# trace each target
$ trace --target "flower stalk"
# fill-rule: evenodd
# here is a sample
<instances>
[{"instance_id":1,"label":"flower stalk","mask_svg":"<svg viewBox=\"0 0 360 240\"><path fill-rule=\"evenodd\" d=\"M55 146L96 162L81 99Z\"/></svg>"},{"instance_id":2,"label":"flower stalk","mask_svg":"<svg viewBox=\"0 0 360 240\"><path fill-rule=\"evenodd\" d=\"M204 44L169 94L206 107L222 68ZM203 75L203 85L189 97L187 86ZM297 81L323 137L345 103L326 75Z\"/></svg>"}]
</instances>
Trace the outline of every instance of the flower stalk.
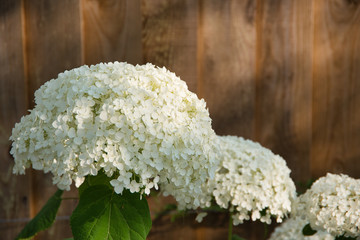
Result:
<instances>
[{"instance_id":1,"label":"flower stalk","mask_svg":"<svg viewBox=\"0 0 360 240\"><path fill-rule=\"evenodd\" d=\"M233 225L233 215L230 211L229 217L229 221L228 232L228 240L231 240L232 239Z\"/></svg>"}]
</instances>

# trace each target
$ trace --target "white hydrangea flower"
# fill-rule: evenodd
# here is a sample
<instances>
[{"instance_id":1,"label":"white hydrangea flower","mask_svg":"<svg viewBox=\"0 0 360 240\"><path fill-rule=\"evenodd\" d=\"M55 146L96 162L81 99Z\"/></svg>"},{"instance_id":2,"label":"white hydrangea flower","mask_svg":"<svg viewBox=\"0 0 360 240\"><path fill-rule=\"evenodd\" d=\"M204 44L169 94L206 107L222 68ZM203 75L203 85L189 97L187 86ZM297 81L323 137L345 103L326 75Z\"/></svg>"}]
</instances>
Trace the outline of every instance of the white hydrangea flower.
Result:
<instances>
[{"instance_id":1,"label":"white hydrangea flower","mask_svg":"<svg viewBox=\"0 0 360 240\"><path fill-rule=\"evenodd\" d=\"M360 236L360 181L352 178L346 175L340 175L328 173L325 177L320 178L303 194L295 202L293 211L296 216L300 216L304 219L307 219L311 226L315 230L323 230L328 232L335 236L357 237Z\"/></svg>"},{"instance_id":2,"label":"white hydrangea flower","mask_svg":"<svg viewBox=\"0 0 360 240\"><path fill-rule=\"evenodd\" d=\"M185 82L164 68L158 68L150 64L134 66L126 63L97 64L90 67L84 66L59 74L57 79L46 82L35 94L35 108L16 125L10 138L13 142L11 153L15 159L14 173L24 174L26 168L30 167L52 173L54 182L60 189L69 189L73 180L78 187L87 175L95 175L102 169L109 176L119 176L110 182L118 194L125 189L135 192L144 192L149 195L150 189L164 186L165 192L174 196L182 206L197 208L200 204L198 197L201 193L200 187L209 177L214 176L217 165L215 134L211 127L211 121L204 100L199 100L195 94L189 91Z\"/></svg>"},{"instance_id":3,"label":"white hydrangea flower","mask_svg":"<svg viewBox=\"0 0 360 240\"><path fill-rule=\"evenodd\" d=\"M301 218L297 217L293 218L290 218L285 221L279 226L277 227L271 235L269 239L270 240L334 240L334 236L326 232L322 231L317 231L314 235L308 236L304 236L302 232L304 226L308 224L309 223L305 220Z\"/></svg>"},{"instance_id":4,"label":"white hydrangea flower","mask_svg":"<svg viewBox=\"0 0 360 240\"><path fill-rule=\"evenodd\" d=\"M220 145L221 150L219 156L221 159L220 167L217 171L214 180L209 180L207 187L218 205L223 208L229 209L233 214L233 223L236 225L250 219L254 221L258 219L263 222L271 223L271 216L277 217L277 222L281 222L283 217L291 210L291 204L296 195L295 186L290 176L290 170L287 166L285 160L259 144L236 136L218 136L218 140Z\"/></svg>"},{"instance_id":5,"label":"white hydrangea flower","mask_svg":"<svg viewBox=\"0 0 360 240\"><path fill-rule=\"evenodd\" d=\"M209 214L205 212L201 212L199 213L198 213L195 219L195 220L200 223L204 220L202 219L208 215Z\"/></svg>"}]
</instances>

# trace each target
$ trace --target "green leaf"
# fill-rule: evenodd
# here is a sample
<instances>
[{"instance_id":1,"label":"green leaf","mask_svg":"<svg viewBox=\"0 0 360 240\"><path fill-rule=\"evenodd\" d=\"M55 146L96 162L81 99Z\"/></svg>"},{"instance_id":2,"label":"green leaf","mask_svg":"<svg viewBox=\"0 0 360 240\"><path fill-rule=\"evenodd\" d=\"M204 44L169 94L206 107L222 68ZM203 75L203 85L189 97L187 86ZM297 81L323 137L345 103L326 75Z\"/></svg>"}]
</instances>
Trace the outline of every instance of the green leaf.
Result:
<instances>
[{"instance_id":1,"label":"green leaf","mask_svg":"<svg viewBox=\"0 0 360 240\"><path fill-rule=\"evenodd\" d=\"M215 204L213 205L209 206L211 207L203 208L203 209L208 212L227 212L227 209L221 208L219 205Z\"/></svg>"},{"instance_id":2,"label":"green leaf","mask_svg":"<svg viewBox=\"0 0 360 240\"><path fill-rule=\"evenodd\" d=\"M185 217L186 213L187 212L183 210L179 210L177 211L172 215L171 216L170 220L172 223L176 221L177 219Z\"/></svg>"},{"instance_id":3,"label":"green leaf","mask_svg":"<svg viewBox=\"0 0 360 240\"><path fill-rule=\"evenodd\" d=\"M177 205L175 204L166 204L164 208L165 211L169 211L176 210L177 209Z\"/></svg>"},{"instance_id":4,"label":"green leaf","mask_svg":"<svg viewBox=\"0 0 360 240\"><path fill-rule=\"evenodd\" d=\"M127 190L123 191L122 195L116 194L112 188L110 188L106 185L95 185L84 189L80 196L79 204L71 216L70 222L73 234L75 240L94 240L100 239L105 240L109 239L124 240L145 240L151 228L151 221L150 214L147 202L145 198L140 199L140 193L131 193Z\"/></svg>"},{"instance_id":5,"label":"green leaf","mask_svg":"<svg viewBox=\"0 0 360 240\"><path fill-rule=\"evenodd\" d=\"M342 235L340 236L338 236L334 239L337 240L356 240L356 238L354 237L346 237Z\"/></svg>"},{"instance_id":6,"label":"green leaf","mask_svg":"<svg viewBox=\"0 0 360 240\"><path fill-rule=\"evenodd\" d=\"M242 238L239 236L235 234L232 235L232 240L244 240L246 239Z\"/></svg>"},{"instance_id":7,"label":"green leaf","mask_svg":"<svg viewBox=\"0 0 360 240\"><path fill-rule=\"evenodd\" d=\"M261 216L266 216L268 208L268 207L265 208L260 211Z\"/></svg>"},{"instance_id":8,"label":"green leaf","mask_svg":"<svg viewBox=\"0 0 360 240\"><path fill-rule=\"evenodd\" d=\"M81 196L85 189L89 188L90 186L101 185L105 185L111 188L113 187L110 184L110 180L111 182L112 178L109 178L103 171L99 171L97 175L95 176L90 176L92 175L86 176L85 180L81 185L79 188L79 196L80 194Z\"/></svg>"},{"instance_id":9,"label":"green leaf","mask_svg":"<svg viewBox=\"0 0 360 240\"><path fill-rule=\"evenodd\" d=\"M307 226L306 224L302 230L303 235L305 236L309 236L314 235L317 231L312 229L310 225L311 224L307 224Z\"/></svg>"},{"instance_id":10,"label":"green leaf","mask_svg":"<svg viewBox=\"0 0 360 240\"><path fill-rule=\"evenodd\" d=\"M62 201L61 196L63 192L62 190L58 190L47 202L45 205L35 217L27 224L16 238L17 239L27 239L31 238L37 234L39 232L44 230L48 228L52 225L55 220L57 212Z\"/></svg>"}]
</instances>

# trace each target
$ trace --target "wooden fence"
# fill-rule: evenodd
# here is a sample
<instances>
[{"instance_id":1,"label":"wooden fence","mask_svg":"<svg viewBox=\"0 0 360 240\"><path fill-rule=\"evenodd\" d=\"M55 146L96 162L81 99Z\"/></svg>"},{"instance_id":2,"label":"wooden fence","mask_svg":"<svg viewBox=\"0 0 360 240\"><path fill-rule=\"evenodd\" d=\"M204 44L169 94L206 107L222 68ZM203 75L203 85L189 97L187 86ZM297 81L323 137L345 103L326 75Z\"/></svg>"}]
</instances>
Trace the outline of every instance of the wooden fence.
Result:
<instances>
[{"instance_id":1,"label":"wooden fence","mask_svg":"<svg viewBox=\"0 0 360 240\"><path fill-rule=\"evenodd\" d=\"M133 64L151 62L160 66L165 66L186 81L190 89L206 100L212 118L215 131L221 135L238 135L255 140L286 159L296 182L319 177L328 172L345 173L357 179L360 175L360 0L141 0L0 0L0 197L0 235L2 239L13 239L29 219L35 215L55 190L49 177L39 172L29 171L23 176L12 175L13 160L9 154L11 129L34 104L33 93L41 85L65 70L85 64L113 61L126 61ZM155 223L150 239L224 239L225 228L187 224L193 221L185 218L181 223ZM68 216L76 205L76 200L67 200L60 210L60 216L50 230L39 235L36 239L61 239L71 236ZM261 239L261 225L254 223L236 229L248 239ZM76 191L70 191L67 196L76 196Z\"/></svg>"}]
</instances>

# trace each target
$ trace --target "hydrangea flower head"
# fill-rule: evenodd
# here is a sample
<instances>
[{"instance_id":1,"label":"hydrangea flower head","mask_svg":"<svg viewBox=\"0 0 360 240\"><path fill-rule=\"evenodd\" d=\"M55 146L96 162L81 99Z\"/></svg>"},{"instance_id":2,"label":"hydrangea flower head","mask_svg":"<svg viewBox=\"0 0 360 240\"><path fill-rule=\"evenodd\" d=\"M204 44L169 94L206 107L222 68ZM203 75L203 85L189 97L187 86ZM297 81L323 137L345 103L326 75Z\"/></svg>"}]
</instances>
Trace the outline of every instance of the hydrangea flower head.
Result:
<instances>
[{"instance_id":1,"label":"hydrangea flower head","mask_svg":"<svg viewBox=\"0 0 360 240\"><path fill-rule=\"evenodd\" d=\"M317 231L314 235L308 236L304 236L302 232L303 228L307 223L308 222L304 219L297 217L293 217L295 218L290 218L284 221L281 225L277 227L271 235L269 239L270 240L334 240L334 236L326 232L322 231Z\"/></svg>"},{"instance_id":2,"label":"hydrangea flower head","mask_svg":"<svg viewBox=\"0 0 360 240\"><path fill-rule=\"evenodd\" d=\"M314 182L310 189L309 189L296 200L293 211L295 215L307 220L314 230L326 231L330 233L334 236L356 237L360 236L360 181L352 178L346 175L340 175L328 173L325 177L320 178Z\"/></svg>"},{"instance_id":3,"label":"hydrangea flower head","mask_svg":"<svg viewBox=\"0 0 360 240\"><path fill-rule=\"evenodd\" d=\"M250 219L254 221L258 219L263 222L271 223L271 216L277 217L277 221L281 222L283 217L291 210L291 202L296 197L295 186L290 177L290 170L287 166L285 160L279 156L274 154L269 150L250 140L246 140L240 137L232 136L217 136L221 150L219 156L221 160L220 167L217 171L214 180L209 180L208 185L208 189L218 205L223 208L228 208L233 214L233 223L236 225Z\"/></svg>"},{"instance_id":4,"label":"hydrangea flower head","mask_svg":"<svg viewBox=\"0 0 360 240\"><path fill-rule=\"evenodd\" d=\"M13 142L11 152L15 159L14 173L24 174L26 167L53 173L53 182L61 189L69 189L73 180L78 187L87 175L96 175L99 170L103 170L108 176L119 176L110 182L118 194L127 188L132 192L144 192L148 195L151 188L157 188L159 184L166 186L168 193L173 195L181 204L196 207L200 205L196 199L200 192L200 187L209 177L213 176L217 167L215 140L216 136L211 127L211 120L204 101L198 99L196 95L188 90L186 83L164 68L158 68L150 64L134 66L130 64L117 62L90 66L84 66L59 74L58 78L46 82L35 94L35 108L16 125L10 138Z\"/></svg>"}]
</instances>

